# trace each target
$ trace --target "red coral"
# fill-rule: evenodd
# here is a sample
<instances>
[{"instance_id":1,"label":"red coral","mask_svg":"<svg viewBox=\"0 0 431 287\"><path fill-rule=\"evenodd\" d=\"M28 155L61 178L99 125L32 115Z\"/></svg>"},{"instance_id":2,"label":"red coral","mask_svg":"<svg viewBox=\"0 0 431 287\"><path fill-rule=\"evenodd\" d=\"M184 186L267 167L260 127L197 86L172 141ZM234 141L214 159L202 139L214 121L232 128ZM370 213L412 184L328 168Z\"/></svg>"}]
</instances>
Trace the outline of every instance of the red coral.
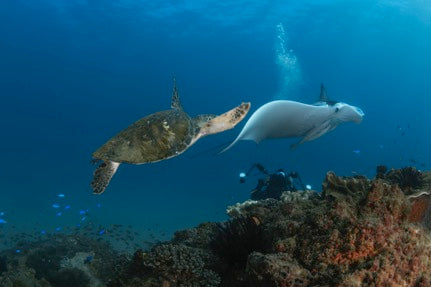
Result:
<instances>
[{"instance_id":1,"label":"red coral","mask_svg":"<svg viewBox=\"0 0 431 287\"><path fill-rule=\"evenodd\" d=\"M414 223L418 223L422 221L430 204L430 200L431 196L425 194L421 196L416 198L411 199L412 204L411 206L411 210L409 214L408 219L409 221Z\"/></svg>"}]
</instances>

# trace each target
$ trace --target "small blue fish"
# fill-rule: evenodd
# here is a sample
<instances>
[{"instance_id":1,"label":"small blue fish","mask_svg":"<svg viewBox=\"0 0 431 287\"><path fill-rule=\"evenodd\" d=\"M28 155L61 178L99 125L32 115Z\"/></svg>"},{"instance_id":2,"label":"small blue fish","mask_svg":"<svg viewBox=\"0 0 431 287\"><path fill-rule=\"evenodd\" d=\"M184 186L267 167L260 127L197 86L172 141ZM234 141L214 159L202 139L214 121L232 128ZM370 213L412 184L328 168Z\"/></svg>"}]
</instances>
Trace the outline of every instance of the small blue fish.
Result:
<instances>
[{"instance_id":1,"label":"small blue fish","mask_svg":"<svg viewBox=\"0 0 431 287\"><path fill-rule=\"evenodd\" d=\"M353 150L353 153L358 154L360 154L360 150L356 149L357 150Z\"/></svg>"},{"instance_id":2,"label":"small blue fish","mask_svg":"<svg viewBox=\"0 0 431 287\"><path fill-rule=\"evenodd\" d=\"M4 216L5 214L5 212L0 212L0 216Z\"/></svg>"},{"instance_id":3,"label":"small blue fish","mask_svg":"<svg viewBox=\"0 0 431 287\"><path fill-rule=\"evenodd\" d=\"M84 259L84 264L87 264L91 262L93 258L93 256L87 256L85 260Z\"/></svg>"},{"instance_id":4,"label":"small blue fish","mask_svg":"<svg viewBox=\"0 0 431 287\"><path fill-rule=\"evenodd\" d=\"M62 212L59 212L55 215L60 216L62 215Z\"/></svg>"},{"instance_id":5,"label":"small blue fish","mask_svg":"<svg viewBox=\"0 0 431 287\"><path fill-rule=\"evenodd\" d=\"M62 193L59 193L57 196L61 198L64 198L66 196Z\"/></svg>"},{"instance_id":6,"label":"small blue fish","mask_svg":"<svg viewBox=\"0 0 431 287\"><path fill-rule=\"evenodd\" d=\"M0 224L4 224L8 222L7 221L3 219L0 218Z\"/></svg>"},{"instance_id":7,"label":"small blue fish","mask_svg":"<svg viewBox=\"0 0 431 287\"><path fill-rule=\"evenodd\" d=\"M70 209L71 206L70 205L66 205L64 208L64 210L66 210Z\"/></svg>"},{"instance_id":8,"label":"small blue fish","mask_svg":"<svg viewBox=\"0 0 431 287\"><path fill-rule=\"evenodd\" d=\"M61 227L56 227L55 229L56 231L60 231L61 229Z\"/></svg>"},{"instance_id":9,"label":"small blue fish","mask_svg":"<svg viewBox=\"0 0 431 287\"><path fill-rule=\"evenodd\" d=\"M44 235L46 234L46 231L45 230L41 230L41 234Z\"/></svg>"},{"instance_id":10,"label":"small blue fish","mask_svg":"<svg viewBox=\"0 0 431 287\"><path fill-rule=\"evenodd\" d=\"M82 215L86 214L86 211L85 210L81 210L78 212Z\"/></svg>"},{"instance_id":11,"label":"small blue fish","mask_svg":"<svg viewBox=\"0 0 431 287\"><path fill-rule=\"evenodd\" d=\"M96 207L97 206L99 209L101 207L101 203L97 203Z\"/></svg>"},{"instance_id":12,"label":"small blue fish","mask_svg":"<svg viewBox=\"0 0 431 287\"><path fill-rule=\"evenodd\" d=\"M60 205L56 203L55 202L52 206L52 207L58 209L56 208L60 208Z\"/></svg>"},{"instance_id":13,"label":"small blue fish","mask_svg":"<svg viewBox=\"0 0 431 287\"><path fill-rule=\"evenodd\" d=\"M16 249L15 252L17 253L21 253L21 250L20 249Z\"/></svg>"},{"instance_id":14,"label":"small blue fish","mask_svg":"<svg viewBox=\"0 0 431 287\"><path fill-rule=\"evenodd\" d=\"M84 221L86 218L86 216L85 216L81 218L81 221Z\"/></svg>"},{"instance_id":15,"label":"small blue fish","mask_svg":"<svg viewBox=\"0 0 431 287\"><path fill-rule=\"evenodd\" d=\"M105 232L105 230L103 229L99 231L99 235L103 235Z\"/></svg>"}]
</instances>

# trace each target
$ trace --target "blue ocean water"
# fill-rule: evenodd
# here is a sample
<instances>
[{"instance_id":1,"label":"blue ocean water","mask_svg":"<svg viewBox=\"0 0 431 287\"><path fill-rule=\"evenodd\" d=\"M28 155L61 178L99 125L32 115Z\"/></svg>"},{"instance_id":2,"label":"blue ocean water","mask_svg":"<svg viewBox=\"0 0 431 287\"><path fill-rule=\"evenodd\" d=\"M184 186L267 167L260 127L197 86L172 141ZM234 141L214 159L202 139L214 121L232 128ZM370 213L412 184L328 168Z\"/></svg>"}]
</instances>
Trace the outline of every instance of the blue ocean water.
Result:
<instances>
[{"instance_id":1,"label":"blue ocean water","mask_svg":"<svg viewBox=\"0 0 431 287\"><path fill-rule=\"evenodd\" d=\"M429 124L431 120L429 82L431 71L431 5L424 1L365 0L333 1L151 1L47 0L31 1L18 0L0 2L0 150L2 161L0 168L0 227L4 233L13 230L31 231L63 229L90 220L98 225L123 224L143 232L156 231L162 239L170 236L174 230L190 227L204 221L226 220L225 209L229 205L246 200L260 175L253 175L242 185L237 175L258 161L271 171L281 168L298 171L305 182L318 191L327 171L332 170L341 175L364 174L372 178L376 165L383 164L393 168L411 165L428 170L431 161ZM100 196L93 195L89 186L95 166L90 164L91 153L117 132L145 115L169 108L174 74L177 80L183 107L191 115L206 113L220 114L246 100L252 103L251 113L266 102L276 99L287 99L310 103L317 101L321 82L325 84L330 97L360 107L366 114L360 126L348 122L320 138L290 150L293 139L267 140L258 145L244 140L225 153L214 156L218 146L234 139L244 125L245 120L233 130L204 138L180 156L161 162L143 165L122 165L105 193Z\"/></svg>"}]
</instances>

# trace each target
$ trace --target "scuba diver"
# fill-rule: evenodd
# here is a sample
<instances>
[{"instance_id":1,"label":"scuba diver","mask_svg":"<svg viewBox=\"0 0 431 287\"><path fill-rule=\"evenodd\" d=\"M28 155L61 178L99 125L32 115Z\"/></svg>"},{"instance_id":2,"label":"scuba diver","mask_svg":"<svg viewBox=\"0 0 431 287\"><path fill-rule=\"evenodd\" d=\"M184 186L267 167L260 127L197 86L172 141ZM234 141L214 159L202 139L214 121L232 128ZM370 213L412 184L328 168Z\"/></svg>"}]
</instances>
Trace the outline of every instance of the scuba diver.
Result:
<instances>
[{"instance_id":1,"label":"scuba diver","mask_svg":"<svg viewBox=\"0 0 431 287\"><path fill-rule=\"evenodd\" d=\"M265 179L259 179L256 187L251 193L251 199L256 200L260 200L270 198L279 199L282 193L288 190L293 191L300 190L306 190L306 188L297 172L291 172L288 174L282 169L278 169L274 174L270 174L261 164L257 163L252 165L246 173L242 172L240 174L240 183L244 183L246 178L255 167L262 173L266 175Z\"/></svg>"}]
</instances>

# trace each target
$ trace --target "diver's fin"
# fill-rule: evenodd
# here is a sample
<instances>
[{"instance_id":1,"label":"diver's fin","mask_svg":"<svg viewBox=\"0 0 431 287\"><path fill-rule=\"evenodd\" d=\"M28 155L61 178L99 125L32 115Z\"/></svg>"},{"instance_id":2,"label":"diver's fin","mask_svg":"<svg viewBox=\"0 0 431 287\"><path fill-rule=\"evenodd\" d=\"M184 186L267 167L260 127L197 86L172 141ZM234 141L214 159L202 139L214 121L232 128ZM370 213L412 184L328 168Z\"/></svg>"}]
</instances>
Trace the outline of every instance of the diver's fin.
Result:
<instances>
[{"instance_id":1,"label":"diver's fin","mask_svg":"<svg viewBox=\"0 0 431 287\"><path fill-rule=\"evenodd\" d=\"M120 163L115 162L111 161L103 161L97 168L94 173L93 176L93 180L91 181L91 185L94 194L99 194L103 193L109 184L110 181L113 176L117 170L120 164Z\"/></svg>"},{"instance_id":2,"label":"diver's fin","mask_svg":"<svg viewBox=\"0 0 431 287\"><path fill-rule=\"evenodd\" d=\"M182 109L182 106L180 100L177 86L176 82L176 78L174 75L173 82L173 91L171 103L171 108L176 109Z\"/></svg>"}]
</instances>

